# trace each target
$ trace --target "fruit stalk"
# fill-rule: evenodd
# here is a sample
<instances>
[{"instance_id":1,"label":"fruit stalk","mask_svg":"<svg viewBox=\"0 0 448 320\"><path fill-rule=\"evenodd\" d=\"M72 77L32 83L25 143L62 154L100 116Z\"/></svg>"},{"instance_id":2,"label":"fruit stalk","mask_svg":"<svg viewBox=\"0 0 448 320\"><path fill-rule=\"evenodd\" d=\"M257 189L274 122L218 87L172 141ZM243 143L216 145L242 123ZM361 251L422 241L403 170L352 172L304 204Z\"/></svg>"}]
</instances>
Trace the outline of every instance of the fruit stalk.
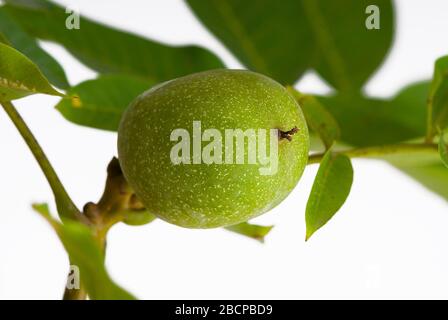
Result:
<instances>
[{"instance_id":1,"label":"fruit stalk","mask_svg":"<svg viewBox=\"0 0 448 320\"><path fill-rule=\"evenodd\" d=\"M418 144L402 143L404 144L399 144L358 148L342 151L335 152L338 153L343 154L351 158L374 158L383 156L396 154L403 153L420 153L437 152L438 148L436 144L432 144L426 143ZM320 163L325 153L317 153L309 156L308 164Z\"/></svg>"},{"instance_id":2,"label":"fruit stalk","mask_svg":"<svg viewBox=\"0 0 448 320\"><path fill-rule=\"evenodd\" d=\"M83 287L79 288L81 289L71 289L65 288L64 294L63 296L63 300L86 300L87 298L87 294Z\"/></svg>"}]
</instances>

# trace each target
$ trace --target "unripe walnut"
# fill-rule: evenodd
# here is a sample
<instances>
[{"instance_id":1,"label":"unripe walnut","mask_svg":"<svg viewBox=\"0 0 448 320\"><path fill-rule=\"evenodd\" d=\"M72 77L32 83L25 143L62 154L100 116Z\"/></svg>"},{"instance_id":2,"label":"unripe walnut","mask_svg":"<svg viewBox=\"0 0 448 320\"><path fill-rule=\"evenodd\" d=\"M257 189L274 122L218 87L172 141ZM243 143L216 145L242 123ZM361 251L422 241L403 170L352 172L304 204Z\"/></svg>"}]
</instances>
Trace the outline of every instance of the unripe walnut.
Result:
<instances>
[{"instance_id":1,"label":"unripe walnut","mask_svg":"<svg viewBox=\"0 0 448 320\"><path fill-rule=\"evenodd\" d=\"M137 98L124 113L118 133L118 148L120 164L127 180L149 212L166 221L183 227L194 228L210 228L238 224L268 211L280 203L297 184L307 163L309 144L308 129L299 105L281 85L269 78L253 72L238 70L212 70L176 79L154 87Z\"/></svg>"}]
</instances>

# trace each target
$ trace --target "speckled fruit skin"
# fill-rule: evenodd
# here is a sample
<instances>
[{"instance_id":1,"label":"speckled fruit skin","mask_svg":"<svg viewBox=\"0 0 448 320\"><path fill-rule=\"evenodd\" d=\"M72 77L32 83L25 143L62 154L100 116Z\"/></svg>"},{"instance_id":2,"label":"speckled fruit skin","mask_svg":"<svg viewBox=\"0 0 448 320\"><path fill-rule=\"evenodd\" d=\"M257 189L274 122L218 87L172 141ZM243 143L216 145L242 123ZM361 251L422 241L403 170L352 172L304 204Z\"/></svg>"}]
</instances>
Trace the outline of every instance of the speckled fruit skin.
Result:
<instances>
[{"instance_id":1,"label":"speckled fruit skin","mask_svg":"<svg viewBox=\"0 0 448 320\"><path fill-rule=\"evenodd\" d=\"M298 104L281 85L269 78L256 73L240 70L212 70L179 78L159 85L142 94L129 106L122 118L118 134L118 150L120 163L126 178L148 210L169 223L188 228L211 228L231 225L246 221L268 211L280 203L297 184L306 166L309 147L309 134L304 117ZM187 129L191 134L193 120L202 121L202 130L213 128L221 130L238 128L243 130L250 129L276 129L287 131L297 126L299 130L292 138L292 142L285 139L278 140L278 170L276 175L260 175L258 164L185 164L173 165L170 159L170 150L176 142L170 141L170 135L173 130L179 128Z\"/></svg>"}]
</instances>

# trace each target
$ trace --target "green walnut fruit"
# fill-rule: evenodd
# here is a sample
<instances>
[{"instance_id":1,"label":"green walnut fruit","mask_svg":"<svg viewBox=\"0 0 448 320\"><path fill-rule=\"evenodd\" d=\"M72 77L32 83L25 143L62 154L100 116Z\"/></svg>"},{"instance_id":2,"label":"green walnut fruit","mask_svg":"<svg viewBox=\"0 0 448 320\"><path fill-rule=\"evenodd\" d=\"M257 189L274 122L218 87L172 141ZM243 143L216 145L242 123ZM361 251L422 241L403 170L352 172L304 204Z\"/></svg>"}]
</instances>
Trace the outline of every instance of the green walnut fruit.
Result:
<instances>
[{"instance_id":1,"label":"green walnut fruit","mask_svg":"<svg viewBox=\"0 0 448 320\"><path fill-rule=\"evenodd\" d=\"M154 87L137 98L124 113L118 132L118 150L120 163L125 177L149 212L170 223L189 228L210 228L232 225L246 221L270 210L280 203L297 184L306 166L309 147L309 137L305 119L297 102L281 85L269 78L253 72L238 70L212 70L179 78Z\"/></svg>"}]
</instances>

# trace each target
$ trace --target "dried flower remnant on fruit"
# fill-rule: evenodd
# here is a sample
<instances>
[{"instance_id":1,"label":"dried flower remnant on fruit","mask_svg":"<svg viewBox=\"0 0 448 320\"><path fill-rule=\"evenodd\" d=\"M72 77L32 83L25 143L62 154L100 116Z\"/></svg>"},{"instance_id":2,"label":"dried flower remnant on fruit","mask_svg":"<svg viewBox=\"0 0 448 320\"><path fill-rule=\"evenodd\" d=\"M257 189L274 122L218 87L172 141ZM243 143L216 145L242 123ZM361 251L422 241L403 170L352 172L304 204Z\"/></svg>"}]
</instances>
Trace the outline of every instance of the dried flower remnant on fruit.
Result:
<instances>
[{"instance_id":1,"label":"dried flower remnant on fruit","mask_svg":"<svg viewBox=\"0 0 448 320\"><path fill-rule=\"evenodd\" d=\"M279 130L279 138L280 140L285 139L289 140L287 141L292 141L292 136L300 130L296 127L294 127L294 128L288 131L283 131Z\"/></svg>"}]
</instances>

